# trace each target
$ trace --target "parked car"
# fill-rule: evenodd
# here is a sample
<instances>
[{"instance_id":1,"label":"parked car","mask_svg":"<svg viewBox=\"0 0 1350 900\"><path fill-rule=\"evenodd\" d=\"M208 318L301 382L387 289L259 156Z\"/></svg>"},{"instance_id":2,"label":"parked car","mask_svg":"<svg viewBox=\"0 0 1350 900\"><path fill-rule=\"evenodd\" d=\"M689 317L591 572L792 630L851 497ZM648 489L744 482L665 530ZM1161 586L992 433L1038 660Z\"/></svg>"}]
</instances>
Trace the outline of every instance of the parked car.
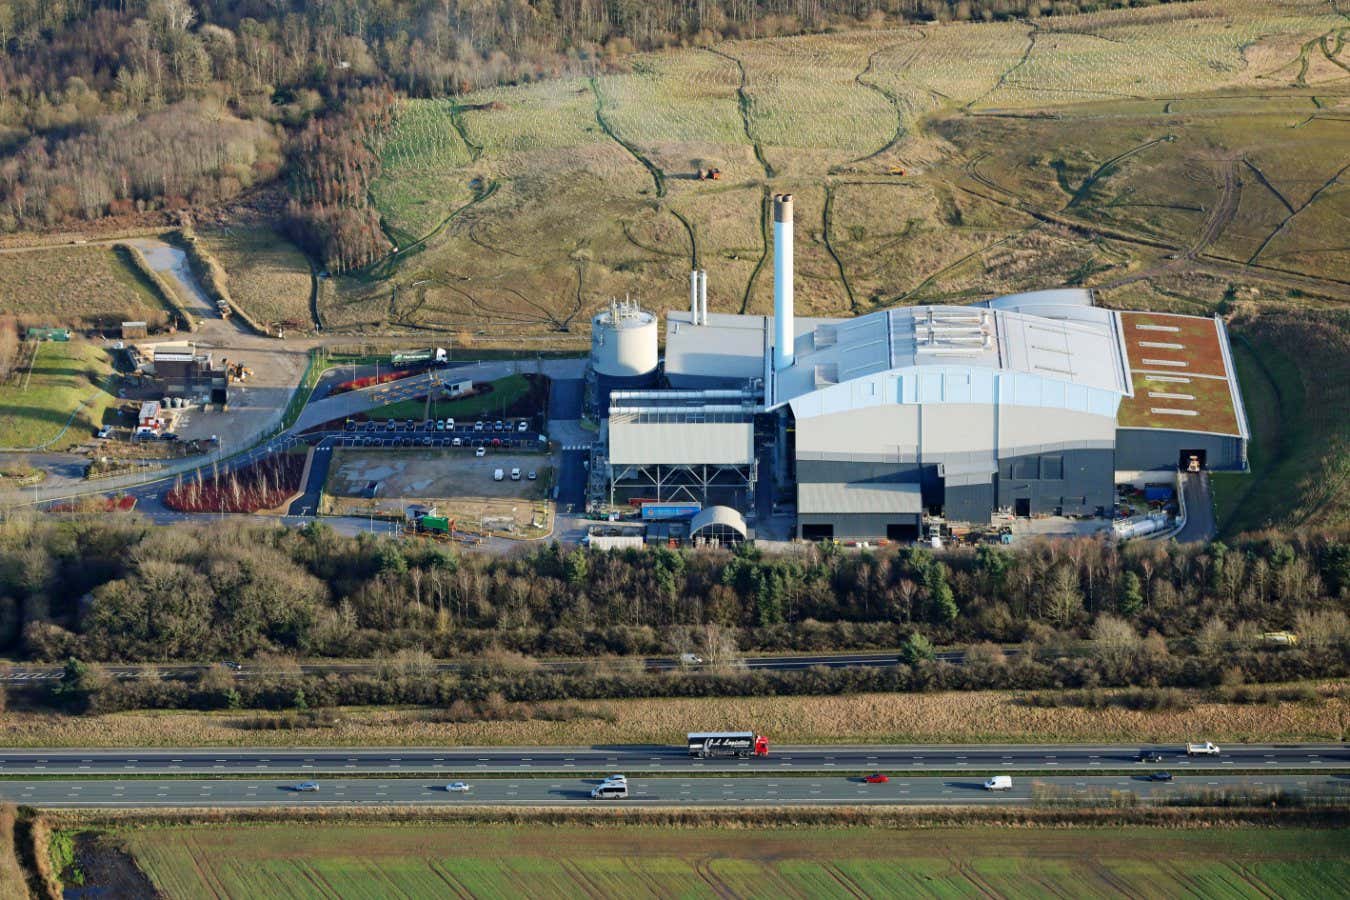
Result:
<instances>
[{"instance_id":1,"label":"parked car","mask_svg":"<svg viewBox=\"0 0 1350 900\"><path fill-rule=\"evenodd\" d=\"M511 480L516 481L521 480L521 470L517 467L513 467L510 474Z\"/></svg>"},{"instance_id":2,"label":"parked car","mask_svg":"<svg viewBox=\"0 0 1350 900\"><path fill-rule=\"evenodd\" d=\"M528 421L524 420L518 421L517 431L522 433L528 431Z\"/></svg>"},{"instance_id":3,"label":"parked car","mask_svg":"<svg viewBox=\"0 0 1350 900\"><path fill-rule=\"evenodd\" d=\"M445 419L446 430L452 430L456 427L455 420L452 416Z\"/></svg>"},{"instance_id":4,"label":"parked car","mask_svg":"<svg viewBox=\"0 0 1350 900\"><path fill-rule=\"evenodd\" d=\"M113 427L109 425L103 425L98 431L96 436L100 439L107 439L111 437L113 432Z\"/></svg>"},{"instance_id":5,"label":"parked car","mask_svg":"<svg viewBox=\"0 0 1350 900\"><path fill-rule=\"evenodd\" d=\"M459 437L455 437L452 441L452 446L457 447L462 446L463 440Z\"/></svg>"},{"instance_id":6,"label":"parked car","mask_svg":"<svg viewBox=\"0 0 1350 900\"><path fill-rule=\"evenodd\" d=\"M504 424L502 420L496 420L493 426L494 430L498 431L502 431Z\"/></svg>"},{"instance_id":7,"label":"parked car","mask_svg":"<svg viewBox=\"0 0 1350 900\"><path fill-rule=\"evenodd\" d=\"M499 482L504 480L504 470L500 468L496 468L493 473L493 480Z\"/></svg>"},{"instance_id":8,"label":"parked car","mask_svg":"<svg viewBox=\"0 0 1350 900\"><path fill-rule=\"evenodd\" d=\"M1012 780L1010 776L1004 775L995 775L988 779L983 786L986 791L996 791L1011 790L1012 786Z\"/></svg>"},{"instance_id":9,"label":"parked car","mask_svg":"<svg viewBox=\"0 0 1350 900\"><path fill-rule=\"evenodd\" d=\"M436 423L436 430L442 432L446 430L446 424L444 420L438 420Z\"/></svg>"},{"instance_id":10,"label":"parked car","mask_svg":"<svg viewBox=\"0 0 1350 900\"><path fill-rule=\"evenodd\" d=\"M530 470L527 474L527 480L533 481L537 479L537 474L535 470Z\"/></svg>"},{"instance_id":11,"label":"parked car","mask_svg":"<svg viewBox=\"0 0 1350 900\"><path fill-rule=\"evenodd\" d=\"M478 446L475 452L475 457L481 458L486 455L486 449L482 446Z\"/></svg>"},{"instance_id":12,"label":"parked car","mask_svg":"<svg viewBox=\"0 0 1350 900\"><path fill-rule=\"evenodd\" d=\"M318 782L312 781L307 781L296 784L293 789L298 792L318 792L320 789Z\"/></svg>"},{"instance_id":13,"label":"parked car","mask_svg":"<svg viewBox=\"0 0 1350 900\"><path fill-rule=\"evenodd\" d=\"M454 782L446 785L446 791L454 793L466 793L470 791L472 787L468 784L463 782Z\"/></svg>"},{"instance_id":14,"label":"parked car","mask_svg":"<svg viewBox=\"0 0 1350 900\"><path fill-rule=\"evenodd\" d=\"M475 422L474 427L474 432L480 432L484 431L485 423L481 420Z\"/></svg>"}]
</instances>

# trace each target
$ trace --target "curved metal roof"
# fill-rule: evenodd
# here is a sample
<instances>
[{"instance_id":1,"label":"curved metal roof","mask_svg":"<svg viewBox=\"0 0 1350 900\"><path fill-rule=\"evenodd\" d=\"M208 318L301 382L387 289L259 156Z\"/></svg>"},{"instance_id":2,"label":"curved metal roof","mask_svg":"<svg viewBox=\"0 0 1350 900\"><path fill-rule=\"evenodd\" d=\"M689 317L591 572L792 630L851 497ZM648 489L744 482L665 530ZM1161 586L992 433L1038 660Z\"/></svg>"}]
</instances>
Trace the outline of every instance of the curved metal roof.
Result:
<instances>
[{"instance_id":1,"label":"curved metal roof","mask_svg":"<svg viewBox=\"0 0 1350 900\"><path fill-rule=\"evenodd\" d=\"M745 538L747 534L747 525L742 515L735 509L724 506L711 506L703 509L693 516L690 522L690 537L696 536L700 530L708 526L719 525L731 528Z\"/></svg>"}]
</instances>

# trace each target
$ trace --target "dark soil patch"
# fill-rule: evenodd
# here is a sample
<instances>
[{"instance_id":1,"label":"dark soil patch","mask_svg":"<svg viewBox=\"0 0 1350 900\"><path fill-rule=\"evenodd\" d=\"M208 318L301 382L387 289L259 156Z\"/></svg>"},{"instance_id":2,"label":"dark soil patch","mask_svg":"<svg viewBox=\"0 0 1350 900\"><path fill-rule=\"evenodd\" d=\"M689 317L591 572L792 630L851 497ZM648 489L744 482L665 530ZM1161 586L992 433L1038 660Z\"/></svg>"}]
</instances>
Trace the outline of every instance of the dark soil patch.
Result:
<instances>
[{"instance_id":1,"label":"dark soil patch","mask_svg":"<svg viewBox=\"0 0 1350 900\"><path fill-rule=\"evenodd\" d=\"M76 837L76 863L84 876L84 885L67 887L64 892L64 898L156 898L162 896L117 839L109 835L86 831Z\"/></svg>"}]
</instances>

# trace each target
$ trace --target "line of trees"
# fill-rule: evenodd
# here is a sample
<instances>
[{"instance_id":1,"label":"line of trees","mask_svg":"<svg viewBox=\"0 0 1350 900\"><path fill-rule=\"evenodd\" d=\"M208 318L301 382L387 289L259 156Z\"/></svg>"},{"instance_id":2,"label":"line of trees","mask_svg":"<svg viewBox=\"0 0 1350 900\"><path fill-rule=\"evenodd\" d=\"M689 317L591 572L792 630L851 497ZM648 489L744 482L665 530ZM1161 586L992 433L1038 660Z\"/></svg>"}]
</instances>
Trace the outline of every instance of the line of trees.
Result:
<instances>
[{"instance_id":1,"label":"line of trees","mask_svg":"<svg viewBox=\"0 0 1350 900\"><path fill-rule=\"evenodd\" d=\"M366 658L415 647L445 658L500 648L527 654L624 655L705 650L712 635L725 634L738 651L896 647L918 634L932 644L1046 641L1059 634L1094 639L1128 657L1145 651L1149 636L1186 642L1197 651L1258 646L1264 630L1295 630L1304 648L1346 648L1350 552L1342 536L1318 532L1253 535L1234 545L1113 544L1091 539L1039 543L1014 552L992 547L934 555L917 549L843 554L812 546L784 555L656 550L590 554L549 545L507 556L459 555L440 543L341 537L319 524L298 531L232 524L164 529L110 517L30 518L16 514L0 525L0 649L41 659L151 660L240 658L267 652Z\"/></svg>"},{"instance_id":2,"label":"line of trees","mask_svg":"<svg viewBox=\"0 0 1350 900\"><path fill-rule=\"evenodd\" d=\"M324 165L307 154L332 155L307 122L361 100L360 86L377 85L419 96L445 96L499 83L516 83L617 64L629 51L734 38L791 34L843 25L960 20L994 20L1151 4L1152 0L584 0L549 3L495 0L343 0L320 3L271 0L0 0L0 230L57 226L73 220L219 203L278 175L281 159L279 129L300 133L291 159L304 169ZM379 251L373 215L359 204L298 201L303 210L290 212L322 256L344 268Z\"/></svg>"}]
</instances>

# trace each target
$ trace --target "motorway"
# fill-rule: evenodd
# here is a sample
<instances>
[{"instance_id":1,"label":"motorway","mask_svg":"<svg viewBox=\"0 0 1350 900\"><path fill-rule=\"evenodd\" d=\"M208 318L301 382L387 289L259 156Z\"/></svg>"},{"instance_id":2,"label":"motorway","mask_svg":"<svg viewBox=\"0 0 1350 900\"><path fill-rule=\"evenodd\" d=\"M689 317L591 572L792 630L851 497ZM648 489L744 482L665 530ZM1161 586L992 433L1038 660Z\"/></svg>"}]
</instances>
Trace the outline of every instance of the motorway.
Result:
<instances>
[{"instance_id":1,"label":"motorway","mask_svg":"<svg viewBox=\"0 0 1350 900\"><path fill-rule=\"evenodd\" d=\"M874 785L863 783L859 777L630 778L628 800L592 800L589 793L599 779L557 778L486 779L472 782L469 793L450 793L445 781L422 778L328 780L319 783L318 792L295 792L295 782L261 778L230 780L115 780L0 782L0 800L44 807L111 808L144 808L380 805L403 806L688 806L939 805L1031 804L1038 786L1061 792L1101 793L1126 790L1153 802L1171 795L1232 788L1307 790L1344 789L1350 781L1315 775L1285 775L1238 777L1213 774L1179 777L1172 783L1154 783L1141 775L1014 778L1011 791L985 792L982 778L905 777Z\"/></svg>"},{"instance_id":2,"label":"motorway","mask_svg":"<svg viewBox=\"0 0 1350 900\"><path fill-rule=\"evenodd\" d=\"M1028 772L1046 773L1122 769L1132 772L1164 768L1176 773L1199 770L1350 771L1350 748L1337 744L1277 745L1230 745L1218 756L1188 758L1179 745L1153 747L1146 742L1135 745L808 745L773 747L768 758L699 760L690 757L683 746L622 745L593 747L473 748L369 748L49 749L0 750L0 776L141 776L338 774L353 775L396 775L426 773L465 775L559 773L732 773L743 776L767 773L838 772ZM1140 748L1158 749L1164 760L1156 765L1135 762Z\"/></svg>"}]
</instances>

